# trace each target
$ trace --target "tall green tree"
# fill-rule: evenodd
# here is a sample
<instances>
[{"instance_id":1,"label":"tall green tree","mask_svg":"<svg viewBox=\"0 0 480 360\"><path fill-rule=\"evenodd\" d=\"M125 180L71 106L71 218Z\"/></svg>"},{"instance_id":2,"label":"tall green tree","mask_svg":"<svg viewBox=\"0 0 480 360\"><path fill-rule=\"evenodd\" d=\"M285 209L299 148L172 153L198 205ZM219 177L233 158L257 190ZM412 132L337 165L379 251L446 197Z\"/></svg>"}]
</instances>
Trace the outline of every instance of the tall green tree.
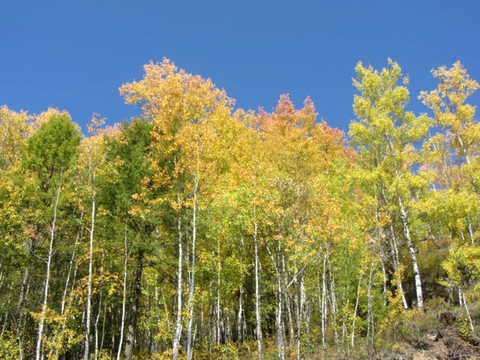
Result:
<instances>
[{"instance_id":1,"label":"tall green tree","mask_svg":"<svg viewBox=\"0 0 480 360\"><path fill-rule=\"evenodd\" d=\"M33 174L38 182L40 201L38 205L43 208L42 220L50 224L47 231L49 238L48 249L46 253L46 269L43 290L42 308L38 317L38 328L35 355L35 359L40 360L43 355L42 351L43 333L48 306L48 300L51 276L51 269L58 214L58 209L61 204L61 190L65 183L66 174L78 154L77 148L79 144L81 135L77 127L67 114L54 114L45 122L41 126L27 141L26 150L25 168Z\"/></svg>"},{"instance_id":2,"label":"tall green tree","mask_svg":"<svg viewBox=\"0 0 480 360\"><path fill-rule=\"evenodd\" d=\"M137 329L137 322L139 309L145 253L150 253L155 250L152 238L154 229L160 224L161 220L157 215L158 209L147 209L148 201L156 196L159 192L151 188L150 183L153 175L150 166L148 155L152 141L152 124L143 119L133 119L131 123L123 123L119 131L107 136L106 141L107 154L106 159L109 164L106 169L101 180L101 203L117 219L116 224L123 225L134 234L134 242L131 246L135 248L137 263L134 278L134 286L130 306L130 318L128 323L125 350L125 359L132 359ZM125 317L125 295L122 307L122 325L120 331L120 340L117 355L118 359L122 351L123 344ZM124 288L126 285L126 273L124 268ZM127 257L127 252L125 252L125 262Z\"/></svg>"}]
</instances>

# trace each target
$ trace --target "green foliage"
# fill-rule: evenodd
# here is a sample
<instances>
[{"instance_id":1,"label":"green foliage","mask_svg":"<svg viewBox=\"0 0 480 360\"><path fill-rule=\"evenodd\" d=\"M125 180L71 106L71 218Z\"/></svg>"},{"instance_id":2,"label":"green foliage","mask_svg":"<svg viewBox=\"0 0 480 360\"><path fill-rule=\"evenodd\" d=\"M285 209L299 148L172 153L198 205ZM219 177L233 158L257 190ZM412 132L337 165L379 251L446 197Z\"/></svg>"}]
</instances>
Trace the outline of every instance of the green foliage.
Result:
<instances>
[{"instance_id":1,"label":"green foliage","mask_svg":"<svg viewBox=\"0 0 480 360\"><path fill-rule=\"evenodd\" d=\"M17 342L16 337L14 333L10 331L5 331L0 337L0 359L11 360L17 359L19 355L18 352Z\"/></svg>"},{"instance_id":2,"label":"green foliage","mask_svg":"<svg viewBox=\"0 0 480 360\"><path fill-rule=\"evenodd\" d=\"M101 129L103 122L94 116L91 137L83 137L68 115L51 109L35 118L0 107L0 359L17 358L21 347L24 359L32 358L39 319L46 317L42 343L45 358L81 358L83 354L89 274L92 273L90 341L91 356L103 359L117 357L122 319L124 327L123 350L127 335L135 328L135 359L170 359L178 313L182 327L179 359L186 359L188 323L192 320L194 359L257 359L255 262L259 264L259 299L264 360L278 358L282 348L276 338L284 339L285 358L365 358L387 348L401 354L402 342L422 342L429 331L438 325L437 313L456 307L460 293L468 303L473 320L471 325L465 304L453 325L466 341L479 320L480 248L480 132L473 107L465 101L478 87L459 63L433 72L440 82L438 89L420 96L433 113L434 119L406 110L411 96L399 65L391 60L382 71L359 63L356 67L354 110L357 119L351 124L348 143L343 133L318 120L315 108L309 97L298 110L288 95L282 95L274 112L237 110L232 116L233 100L211 82L177 68L170 60L146 65L144 79L121 87L127 103L140 104L143 116L110 129ZM422 285L425 290L425 311L404 309L405 304L414 308L418 271L422 274ZM50 285L46 312L41 312L46 254L51 254ZM89 269L90 224L95 223L91 273ZM90 219L94 197L96 214ZM125 274L126 300L122 297ZM57 216L53 230L53 207Z\"/></svg>"},{"instance_id":3,"label":"green foliage","mask_svg":"<svg viewBox=\"0 0 480 360\"><path fill-rule=\"evenodd\" d=\"M48 189L50 180L56 178L71 166L78 154L77 147L80 142L81 133L76 125L72 123L69 116L65 114L52 115L40 128L27 140L25 165L27 169L36 173L42 183L44 189Z\"/></svg>"},{"instance_id":4,"label":"green foliage","mask_svg":"<svg viewBox=\"0 0 480 360\"><path fill-rule=\"evenodd\" d=\"M449 279L456 285L467 289L472 285L477 285L480 278L480 248L476 245L456 245L450 249L449 256L442 264L442 266L446 272Z\"/></svg>"},{"instance_id":5,"label":"green foliage","mask_svg":"<svg viewBox=\"0 0 480 360\"><path fill-rule=\"evenodd\" d=\"M106 159L108 163L106 171L99 180L101 189L100 194L101 201L108 210L113 214L120 217L124 221L129 222L130 226L138 227L137 222L142 222L141 218L146 216L147 211L141 213L139 210L131 211L136 207L144 205L139 195L152 191L151 187L148 182L152 176L152 172L149 168L148 156L152 138L151 139L152 124L143 119L135 119L130 123L124 122L120 129L120 133L116 136L106 136L106 144L107 150ZM150 193L146 198L154 196Z\"/></svg>"}]
</instances>

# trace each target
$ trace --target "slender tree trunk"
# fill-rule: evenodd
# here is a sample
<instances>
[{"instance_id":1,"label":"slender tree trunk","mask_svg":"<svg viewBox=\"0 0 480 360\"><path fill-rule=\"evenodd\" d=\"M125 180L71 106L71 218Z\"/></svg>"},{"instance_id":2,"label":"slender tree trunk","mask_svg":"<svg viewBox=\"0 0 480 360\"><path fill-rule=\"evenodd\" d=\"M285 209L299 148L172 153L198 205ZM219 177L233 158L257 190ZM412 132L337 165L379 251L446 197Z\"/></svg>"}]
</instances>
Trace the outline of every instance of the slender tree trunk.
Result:
<instances>
[{"instance_id":1,"label":"slender tree trunk","mask_svg":"<svg viewBox=\"0 0 480 360\"><path fill-rule=\"evenodd\" d=\"M272 261L275 271L277 279L277 293L278 291L277 300L276 322L277 336L277 340L276 338L279 359L284 360L285 358L284 330L283 327L283 299L282 280L282 276L279 256L280 258L281 249L280 242L277 242L277 252L275 257L266 242L265 244L268 252Z\"/></svg>"},{"instance_id":2,"label":"slender tree trunk","mask_svg":"<svg viewBox=\"0 0 480 360\"><path fill-rule=\"evenodd\" d=\"M292 312L293 302L291 298L291 296L287 290L286 288L284 291L285 297L284 295L285 301L285 306L287 318L287 322L286 326L288 326L289 344L288 342L289 347L293 348L295 334L293 321L294 323Z\"/></svg>"},{"instance_id":3,"label":"slender tree trunk","mask_svg":"<svg viewBox=\"0 0 480 360\"><path fill-rule=\"evenodd\" d=\"M289 342L289 346L293 348L294 336L294 331L292 311L291 309L292 305L291 297L288 291L288 287L282 285L283 291L284 304L286 315L286 319L284 327L284 333L287 326L288 326ZM286 270L285 257L282 253L282 272L283 276L281 278L286 282L286 278L288 275ZM290 284L294 284L296 289L297 285L297 273L296 272ZM286 285L288 284L283 284Z\"/></svg>"},{"instance_id":4,"label":"slender tree trunk","mask_svg":"<svg viewBox=\"0 0 480 360\"><path fill-rule=\"evenodd\" d=\"M279 351L279 359L285 360L285 349L283 323L283 296L281 276L278 268L277 271L277 281L278 301L278 305L276 321L277 333L277 344Z\"/></svg>"},{"instance_id":5,"label":"slender tree trunk","mask_svg":"<svg viewBox=\"0 0 480 360\"><path fill-rule=\"evenodd\" d=\"M21 313L23 308L23 304L25 299L27 286L28 282L29 274L29 270L27 266L24 271L24 275L22 280L22 284L20 292L19 297L17 304L17 311L20 315Z\"/></svg>"},{"instance_id":6,"label":"slender tree trunk","mask_svg":"<svg viewBox=\"0 0 480 360\"><path fill-rule=\"evenodd\" d=\"M72 270L74 267L73 265L75 261L76 250L79 242L79 240L82 236L83 232L83 225L82 225L76 236L74 246L70 260L66 279L61 302L60 315L64 316L65 310L66 302L70 279ZM66 326L66 321L63 321L61 329L55 338L63 338ZM58 354L60 349L57 346L55 349L55 357L53 358L58 358ZM83 219L83 211L80 218ZM74 276L76 276L76 272L74 272ZM53 350L49 353L52 354Z\"/></svg>"},{"instance_id":7,"label":"slender tree trunk","mask_svg":"<svg viewBox=\"0 0 480 360\"><path fill-rule=\"evenodd\" d=\"M221 269L220 258L220 242L218 237L217 242L217 258L218 256L217 265L217 283L216 292L217 290L216 299L216 312L215 310L216 318L216 333L217 345L220 345L222 341L222 320L221 307L220 280L220 273Z\"/></svg>"},{"instance_id":8,"label":"slender tree trunk","mask_svg":"<svg viewBox=\"0 0 480 360\"><path fill-rule=\"evenodd\" d=\"M468 226L469 233L471 240L471 244L474 245L475 243L474 233L473 230L471 221L469 216L467 216Z\"/></svg>"},{"instance_id":9,"label":"slender tree trunk","mask_svg":"<svg viewBox=\"0 0 480 360\"><path fill-rule=\"evenodd\" d=\"M360 294L362 277L363 277L363 273L361 270L360 274L357 289L357 293L354 311L352 324L351 341L351 348L353 351L355 344L355 328L357 315L359 303Z\"/></svg>"},{"instance_id":10,"label":"slender tree trunk","mask_svg":"<svg viewBox=\"0 0 480 360\"><path fill-rule=\"evenodd\" d=\"M300 299L298 312L297 319L297 360L301 360L301 340L302 334L301 330L302 330L303 317L305 302L306 299L305 296L304 278L302 275L300 278Z\"/></svg>"},{"instance_id":11,"label":"slender tree trunk","mask_svg":"<svg viewBox=\"0 0 480 360\"><path fill-rule=\"evenodd\" d=\"M100 319L102 307L103 293L103 265L105 257L103 252L102 254L102 265L100 269L100 276L101 280L99 286L100 287L98 304L97 311L94 324L95 340L94 355L94 359L97 360L99 355L99 337L98 324Z\"/></svg>"},{"instance_id":12,"label":"slender tree trunk","mask_svg":"<svg viewBox=\"0 0 480 360\"><path fill-rule=\"evenodd\" d=\"M98 324L100 317L101 313L102 297L102 290L100 290L98 309L97 315L95 319L94 327L95 335L95 342L94 355L94 359L97 360L99 355L99 341Z\"/></svg>"},{"instance_id":13,"label":"slender tree trunk","mask_svg":"<svg viewBox=\"0 0 480 360\"><path fill-rule=\"evenodd\" d=\"M23 281L22 279L22 284L17 305L17 309L18 325L16 326L16 330L18 342L19 360L23 360L23 346L22 342L24 331L23 326L24 311L23 306L24 300L28 291L28 285L29 271L28 266L24 272Z\"/></svg>"},{"instance_id":14,"label":"slender tree trunk","mask_svg":"<svg viewBox=\"0 0 480 360\"><path fill-rule=\"evenodd\" d=\"M346 313L344 312L342 316L342 351L344 354L347 349L345 348L347 347L346 344L347 330L346 317ZM348 298L347 301L347 308L349 304Z\"/></svg>"},{"instance_id":15,"label":"slender tree trunk","mask_svg":"<svg viewBox=\"0 0 480 360\"><path fill-rule=\"evenodd\" d=\"M372 260L370 265L370 269L368 282L367 289L367 327L366 346L366 350L369 357L370 357L371 353L371 344L370 337L372 337L372 344L373 342L373 315L372 302L371 289L372 285L373 263L373 257L372 255Z\"/></svg>"},{"instance_id":16,"label":"slender tree trunk","mask_svg":"<svg viewBox=\"0 0 480 360\"><path fill-rule=\"evenodd\" d=\"M102 353L105 335L105 328L107 309L107 301L105 301L104 308L102 324L102 334L100 344L99 352L100 354ZM111 359L113 359L113 354L114 348L113 350L114 344L112 344L112 348Z\"/></svg>"},{"instance_id":17,"label":"slender tree trunk","mask_svg":"<svg viewBox=\"0 0 480 360\"><path fill-rule=\"evenodd\" d=\"M177 312L175 333L174 335L173 344L172 359L177 360L179 352L179 345L181 337L182 329L182 269L183 267L182 262L183 258L182 237L182 225L181 214L179 210L177 222L178 240L178 256L177 279ZM177 201L179 201L179 197L177 193Z\"/></svg>"},{"instance_id":18,"label":"slender tree trunk","mask_svg":"<svg viewBox=\"0 0 480 360\"><path fill-rule=\"evenodd\" d=\"M143 250L139 248L137 258L137 266L135 275L134 286L134 291L131 310L131 314L130 323L128 327L126 343L125 350L125 360L131 360L133 356L133 350L135 341L136 327L137 315L139 307L139 301L141 293L141 284L143 268Z\"/></svg>"},{"instance_id":19,"label":"slender tree trunk","mask_svg":"<svg viewBox=\"0 0 480 360\"><path fill-rule=\"evenodd\" d=\"M465 295L462 288L460 286L459 288L459 295L461 296L463 305L464 308L468 318L470 327L473 334L475 331L475 330L470 313L465 297Z\"/></svg>"},{"instance_id":20,"label":"slender tree trunk","mask_svg":"<svg viewBox=\"0 0 480 360\"><path fill-rule=\"evenodd\" d=\"M409 250L412 262L415 283L417 302L417 307L423 310L424 306L423 301L423 295L421 278L418 264L415 249L411 239L409 226L408 221L408 217L403 205L401 198L399 196L398 200L400 211L401 218L403 223L405 236Z\"/></svg>"},{"instance_id":21,"label":"slender tree trunk","mask_svg":"<svg viewBox=\"0 0 480 360\"><path fill-rule=\"evenodd\" d=\"M383 283L383 293L384 301L383 305L386 306L387 306L387 300L388 296L387 289L387 274L384 261L383 260L380 255L380 262L382 271Z\"/></svg>"},{"instance_id":22,"label":"slender tree trunk","mask_svg":"<svg viewBox=\"0 0 480 360\"><path fill-rule=\"evenodd\" d=\"M323 262L322 278L321 301L321 318L322 340L322 347L325 354L326 348L326 339L325 335L326 329L327 307L326 298L326 270L327 254L328 250L325 250L325 252Z\"/></svg>"},{"instance_id":23,"label":"slender tree trunk","mask_svg":"<svg viewBox=\"0 0 480 360\"><path fill-rule=\"evenodd\" d=\"M254 248L255 286L255 308L256 328L257 346L258 356L258 360L262 360L262 339L261 316L260 304L259 285L259 266L258 243L258 226L256 218L256 207L254 204L253 208L254 224L254 235L253 233L254 241Z\"/></svg>"},{"instance_id":24,"label":"slender tree trunk","mask_svg":"<svg viewBox=\"0 0 480 360\"><path fill-rule=\"evenodd\" d=\"M75 261L76 251L78 244L79 240L82 236L83 230L83 225L77 234L77 235L75 239L74 247L70 261L66 279L65 284L64 290L62 296L60 315L64 315L65 309L66 300L67 296L70 279L71 273L73 269L73 265ZM83 214L82 212L81 219L83 218Z\"/></svg>"},{"instance_id":25,"label":"slender tree trunk","mask_svg":"<svg viewBox=\"0 0 480 360\"><path fill-rule=\"evenodd\" d=\"M402 280L400 272L400 264L398 248L395 234L392 223L391 225L390 223L391 242L393 262L395 275L397 284L397 288L401 294L402 304L404 309L407 310L408 308L408 304L406 300L405 293L403 289Z\"/></svg>"},{"instance_id":26,"label":"slender tree trunk","mask_svg":"<svg viewBox=\"0 0 480 360\"><path fill-rule=\"evenodd\" d=\"M55 235L55 231L57 216L57 211L58 205L61 189L61 179L60 183L57 189L54 203L53 212L53 218L50 231L50 236L49 249L46 264L46 275L44 287L44 294L41 313L38 328L36 345L35 358L36 360L40 360L42 357L42 339L43 333L48 302L49 287L50 279L50 274L51 262L53 254L53 246Z\"/></svg>"},{"instance_id":27,"label":"slender tree trunk","mask_svg":"<svg viewBox=\"0 0 480 360\"><path fill-rule=\"evenodd\" d=\"M243 341L243 317L244 319L243 312L243 287L244 286L240 285L239 292L239 307L237 319L237 340L239 344L240 345Z\"/></svg>"},{"instance_id":28,"label":"slender tree trunk","mask_svg":"<svg viewBox=\"0 0 480 360\"><path fill-rule=\"evenodd\" d=\"M197 194L199 183L198 174L195 175L195 180L193 198L192 230L192 244L191 263L188 304L189 318L187 330L187 360L192 360L193 354L193 348L192 335L194 315L194 306L195 284L195 274L196 252L197 224Z\"/></svg>"},{"instance_id":29,"label":"slender tree trunk","mask_svg":"<svg viewBox=\"0 0 480 360\"><path fill-rule=\"evenodd\" d=\"M330 275L330 293L331 305L332 321L334 329L334 332L335 342L337 354L339 353L339 338L337 326L337 303L336 292L335 281L331 267L329 267Z\"/></svg>"},{"instance_id":30,"label":"slender tree trunk","mask_svg":"<svg viewBox=\"0 0 480 360\"><path fill-rule=\"evenodd\" d=\"M124 254L123 279L122 302L121 324L120 329L120 336L117 354L116 360L120 360L121 353L123 345L124 330L126 313L126 305L127 271L128 256L127 237L127 225L125 225L124 238Z\"/></svg>"},{"instance_id":31,"label":"slender tree trunk","mask_svg":"<svg viewBox=\"0 0 480 360\"><path fill-rule=\"evenodd\" d=\"M245 338L246 325L245 322L245 313L243 305L243 297L244 291L243 284L240 284L239 291L239 309L237 319L237 339L239 350ZM240 237L241 244L243 250L245 247L244 238ZM243 264L244 260L243 253L241 253L240 259L240 263ZM244 274L242 273L242 279Z\"/></svg>"},{"instance_id":32,"label":"slender tree trunk","mask_svg":"<svg viewBox=\"0 0 480 360\"><path fill-rule=\"evenodd\" d=\"M91 219L91 223L89 241L89 268L87 288L87 297L86 320L86 327L84 345L84 360L89 360L90 331L91 323L91 302L92 292L93 270L93 243L95 224L96 201L95 180L95 170L93 170L92 177L92 198Z\"/></svg>"}]
</instances>

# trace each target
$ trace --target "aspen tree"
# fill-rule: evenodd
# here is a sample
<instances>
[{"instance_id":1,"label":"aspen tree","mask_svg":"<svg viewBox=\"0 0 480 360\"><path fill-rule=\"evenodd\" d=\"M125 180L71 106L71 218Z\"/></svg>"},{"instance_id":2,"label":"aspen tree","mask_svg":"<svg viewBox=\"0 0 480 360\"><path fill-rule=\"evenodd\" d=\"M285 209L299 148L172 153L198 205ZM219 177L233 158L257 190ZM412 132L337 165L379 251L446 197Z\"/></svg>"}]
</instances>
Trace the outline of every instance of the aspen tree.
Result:
<instances>
[{"instance_id":1,"label":"aspen tree","mask_svg":"<svg viewBox=\"0 0 480 360\"><path fill-rule=\"evenodd\" d=\"M371 67L364 67L360 61L356 67L357 77L353 82L360 94L355 95L353 108L358 120L350 125L350 136L354 145L358 147L361 164L365 171L365 176L377 189L386 188L385 193L376 193L376 199L382 197L383 203L379 202L379 211L389 215L392 222L396 216L400 221L400 225L403 229L403 237L407 243L413 270L416 293L417 307L423 310L423 290L421 278L412 231L412 200L411 191L420 184L413 173L414 168L420 161L418 153L415 149L415 144L424 138L429 129L431 121L427 116L423 115L417 117L411 112L405 110L405 106L409 101L409 93L406 86L396 84L402 79L401 67L396 63L389 59L388 67L379 72ZM408 84L408 79L404 78L404 84Z\"/></svg>"}]
</instances>

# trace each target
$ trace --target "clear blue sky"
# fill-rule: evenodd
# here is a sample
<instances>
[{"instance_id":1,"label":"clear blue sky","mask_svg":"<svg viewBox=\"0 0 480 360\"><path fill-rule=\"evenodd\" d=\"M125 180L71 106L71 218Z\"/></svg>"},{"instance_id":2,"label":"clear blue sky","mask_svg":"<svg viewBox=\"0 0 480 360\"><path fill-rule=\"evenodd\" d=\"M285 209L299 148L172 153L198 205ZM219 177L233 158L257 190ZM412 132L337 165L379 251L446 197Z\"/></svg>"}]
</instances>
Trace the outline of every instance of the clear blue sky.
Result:
<instances>
[{"instance_id":1,"label":"clear blue sky","mask_svg":"<svg viewBox=\"0 0 480 360\"><path fill-rule=\"evenodd\" d=\"M160 62L165 56L189 72L211 78L215 84L236 99L238 108L257 109L259 105L270 111L274 107L280 94L288 92L299 107L307 95L311 95L319 113L331 126L346 130L354 117L352 111L354 66L360 60L377 68L385 67L388 57L399 62L405 74L410 76L411 108L417 112L426 111L416 98L420 90L434 88L436 84L430 73L431 69L460 60L474 79L480 80L480 0L326 1L322 0L312 1L178 1L146 0L126 1L84 0L40 1L4 0L0 8L0 102L15 110L23 109L36 114L51 106L70 111L74 121L84 126L95 112L106 118L110 125L139 113L138 109L125 105L117 90L122 83L141 79L143 72L142 65L151 60ZM479 104L480 96L476 94L471 103Z\"/></svg>"}]
</instances>

